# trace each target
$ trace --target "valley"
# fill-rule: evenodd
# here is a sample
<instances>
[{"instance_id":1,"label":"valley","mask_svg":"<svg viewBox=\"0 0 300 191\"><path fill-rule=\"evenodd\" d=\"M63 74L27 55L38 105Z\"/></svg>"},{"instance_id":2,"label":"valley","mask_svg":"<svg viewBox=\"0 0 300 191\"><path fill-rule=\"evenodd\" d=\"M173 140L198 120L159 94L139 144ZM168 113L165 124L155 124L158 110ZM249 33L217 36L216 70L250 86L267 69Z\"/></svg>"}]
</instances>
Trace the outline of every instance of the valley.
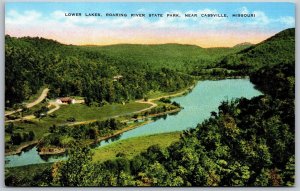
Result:
<instances>
[{"instance_id":1,"label":"valley","mask_svg":"<svg viewBox=\"0 0 300 191\"><path fill-rule=\"evenodd\" d=\"M294 138L295 55L293 53L295 38L295 29L287 29L258 44L243 43L233 47L206 48L190 45L172 44L150 45L124 44L105 46L83 46L65 45L49 39L25 37L19 38L6 36L5 52L6 66L5 86L5 117L6 185L72 185L68 176L81 176L85 181L75 185L110 186L115 185L170 186L174 184L182 186L195 185L200 186L217 185L275 185L274 181L270 178L273 173L279 176L282 184L287 185L293 182ZM78 167L93 169L88 173L74 173ZM20 171L29 169L34 172L34 176L28 178ZM88 176L92 176L98 181L94 182ZM120 176L128 181L122 182ZM274 80L278 83L267 83ZM49 172L60 172L55 174Z\"/></svg>"}]
</instances>

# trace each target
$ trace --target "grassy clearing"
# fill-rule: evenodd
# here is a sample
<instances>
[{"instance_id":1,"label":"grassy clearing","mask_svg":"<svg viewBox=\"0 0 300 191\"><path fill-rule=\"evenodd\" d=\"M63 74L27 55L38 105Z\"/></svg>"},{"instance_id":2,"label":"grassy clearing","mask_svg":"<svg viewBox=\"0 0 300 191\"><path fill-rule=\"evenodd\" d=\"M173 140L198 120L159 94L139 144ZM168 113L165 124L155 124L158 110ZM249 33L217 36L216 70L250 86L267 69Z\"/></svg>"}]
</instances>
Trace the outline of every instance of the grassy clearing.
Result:
<instances>
[{"instance_id":1,"label":"grassy clearing","mask_svg":"<svg viewBox=\"0 0 300 191\"><path fill-rule=\"evenodd\" d=\"M49 133L49 130L48 130L50 126L51 125L41 121L39 123L38 121L40 120L36 119L35 120L33 120L37 122L30 123L20 122L22 121L16 122L14 124L14 133L21 133L33 131L35 135L34 140L38 140L40 139L48 133ZM23 142L19 145L15 145L9 144L11 135L7 133L5 133L5 140L6 146L9 146L9 151L13 151L17 149L19 147L27 144L29 142Z\"/></svg>"},{"instance_id":2,"label":"grassy clearing","mask_svg":"<svg viewBox=\"0 0 300 191\"><path fill-rule=\"evenodd\" d=\"M165 96L169 96L169 94L172 99L172 95L175 94L187 91L189 90L187 88L183 88L181 89L180 89L176 91L172 92L167 92L155 91L151 91L145 96L149 99L154 99Z\"/></svg>"},{"instance_id":3,"label":"grassy clearing","mask_svg":"<svg viewBox=\"0 0 300 191\"><path fill-rule=\"evenodd\" d=\"M101 107L89 107L85 105L81 104L64 105L58 110L54 113L58 116L55 118L47 117L39 119L34 119L27 123L20 121L14 123L15 127L14 133L20 133L33 131L35 135L34 141L35 140L41 139L45 134L49 133L48 128L53 125L58 125L67 123L67 119L73 117L78 121L97 120L104 120L113 117L117 115L124 115L120 120L125 119L125 115L129 114L136 111L149 107L149 104L138 103L134 102L129 103L124 105L120 104L116 104L108 105ZM27 143L25 141L20 145L10 145L10 150L14 150L20 146ZM10 140L10 135L6 133L5 140L7 144Z\"/></svg>"},{"instance_id":4,"label":"grassy clearing","mask_svg":"<svg viewBox=\"0 0 300 191\"><path fill-rule=\"evenodd\" d=\"M147 96L150 100L151 99L163 96L167 95L167 93L160 91L149 91L151 92L147 93L146 98Z\"/></svg>"},{"instance_id":5,"label":"grassy clearing","mask_svg":"<svg viewBox=\"0 0 300 191\"><path fill-rule=\"evenodd\" d=\"M116 104L106 105L102 107L89 107L85 105L81 104L63 105L62 105L60 109L55 112L54 113L58 116L55 118L47 117L41 120L50 123L48 124L66 123L68 118L74 117L77 121L98 120L102 120L113 117L131 114L133 112L141 110L149 107L150 105L149 104L145 104L133 102L131 102L124 105L120 104Z\"/></svg>"},{"instance_id":6,"label":"grassy clearing","mask_svg":"<svg viewBox=\"0 0 300 191\"><path fill-rule=\"evenodd\" d=\"M35 137L36 139L40 139L46 133L48 133L48 129L50 126L51 125L44 122L43 121L38 119L34 119L33 122L29 123L21 122L14 122L15 128L14 132L20 132L18 133L33 131L35 133Z\"/></svg>"},{"instance_id":7,"label":"grassy clearing","mask_svg":"<svg viewBox=\"0 0 300 191\"><path fill-rule=\"evenodd\" d=\"M35 133L35 140L41 139L44 136L49 133L48 128L53 125L58 125L67 124L69 119L74 118L76 122L88 121L99 120L105 120L112 117L116 117L119 121L131 119L133 112L135 112L149 107L150 104L131 102L124 105L122 104L116 104L106 105L102 107L88 106L81 104L62 105L60 109L54 112L55 115L48 116L44 118L38 119L32 119L31 123L19 122L14 123L17 128L15 132L19 132L20 133L32 131ZM33 107L25 114L34 113L32 112L38 110L47 103L41 103ZM158 92L152 92L152 96L157 97L166 95L166 93ZM20 145L10 145L9 150L13 151L23 144L27 144L25 142ZM11 137L8 134L5 139L7 145ZM158 101L155 101L159 106L168 105ZM182 92L184 90L179 90L173 93Z\"/></svg>"},{"instance_id":8,"label":"grassy clearing","mask_svg":"<svg viewBox=\"0 0 300 191\"><path fill-rule=\"evenodd\" d=\"M173 132L169 133L165 133L153 135L138 137L128 139L119 141L103 147L92 150L94 151L93 161L96 162L102 162L111 159L115 159L117 154L119 153L123 153L125 154L127 158L132 158L141 152L146 150L149 146L157 144L164 148L168 146L172 143L178 140L179 140L181 132Z\"/></svg>"}]
</instances>

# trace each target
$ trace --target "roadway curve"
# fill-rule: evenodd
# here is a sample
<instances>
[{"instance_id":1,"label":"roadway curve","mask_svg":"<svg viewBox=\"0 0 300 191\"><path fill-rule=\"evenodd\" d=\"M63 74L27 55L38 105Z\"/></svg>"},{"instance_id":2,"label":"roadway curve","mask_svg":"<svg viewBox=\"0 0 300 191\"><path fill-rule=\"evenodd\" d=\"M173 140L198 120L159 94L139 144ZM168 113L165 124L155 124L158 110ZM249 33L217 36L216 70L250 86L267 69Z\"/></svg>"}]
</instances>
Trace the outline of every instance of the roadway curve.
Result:
<instances>
[{"instance_id":1,"label":"roadway curve","mask_svg":"<svg viewBox=\"0 0 300 191\"><path fill-rule=\"evenodd\" d=\"M47 89L46 87L42 92L38 99L37 99L34 101L25 105L27 106L25 107L30 108L38 104L44 100L46 98L49 91L48 87Z\"/></svg>"},{"instance_id":2,"label":"roadway curve","mask_svg":"<svg viewBox=\"0 0 300 191\"><path fill-rule=\"evenodd\" d=\"M60 105L58 103L54 102L49 102L48 108L52 106L56 106L55 107L47 112L47 114L51 114L52 113L60 108Z\"/></svg>"},{"instance_id":3,"label":"roadway curve","mask_svg":"<svg viewBox=\"0 0 300 191\"><path fill-rule=\"evenodd\" d=\"M46 98L49 91L48 87L47 89L46 87L42 92L40 96L34 101L30 103L28 103L24 106L27 108L30 108L38 104L44 100ZM5 116L11 115L17 112L21 112L22 110L23 109L18 109L13 111L7 112L6 111Z\"/></svg>"}]
</instances>

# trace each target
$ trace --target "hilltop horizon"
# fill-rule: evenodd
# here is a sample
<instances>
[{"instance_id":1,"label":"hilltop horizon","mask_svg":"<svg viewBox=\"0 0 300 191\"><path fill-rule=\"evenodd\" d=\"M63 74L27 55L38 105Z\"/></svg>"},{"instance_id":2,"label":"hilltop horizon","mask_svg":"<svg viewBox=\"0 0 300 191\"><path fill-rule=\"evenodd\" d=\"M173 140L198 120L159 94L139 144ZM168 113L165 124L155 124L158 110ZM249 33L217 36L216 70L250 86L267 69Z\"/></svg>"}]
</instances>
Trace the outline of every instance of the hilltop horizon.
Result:
<instances>
[{"instance_id":1,"label":"hilltop horizon","mask_svg":"<svg viewBox=\"0 0 300 191\"><path fill-rule=\"evenodd\" d=\"M97 46L102 47L109 46L128 45L143 45L147 46L164 45L173 45L192 46L196 46L200 48L233 48L239 46L250 46L258 44L266 40L283 31L291 29L294 29L294 27L290 27L292 28L287 28L280 31L270 36L269 36L262 40L256 43L250 42L245 39L245 40L231 46L216 46L206 47L195 44L189 44L172 42L160 43L125 43L105 44L67 44L58 40L50 38L39 36L14 36L9 34L5 34L5 36L8 36L18 38L36 38L48 40L53 41L60 44L64 45L73 46Z\"/></svg>"},{"instance_id":2,"label":"hilltop horizon","mask_svg":"<svg viewBox=\"0 0 300 191\"><path fill-rule=\"evenodd\" d=\"M237 46L241 46L254 45L260 43L269 38L273 36L278 33L275 33L275 34L268 37L259 42L255 43L250 42L246 41L243 41L234 45L230 46L216 46L206 47L195 44L178 43L174 42L158 43L124 43L106 44L67 44L58 40L50 38L39 36L14 36L9 34L5 34L5 36L8 36L16 38L36 38L48 40L64 45L71 46L97 46L102 47L109 46L128 45L142 45L146 46L165 45L174 45L191 46L195 46L201 48L232 48Z\"/></svg>"}]
</instances>

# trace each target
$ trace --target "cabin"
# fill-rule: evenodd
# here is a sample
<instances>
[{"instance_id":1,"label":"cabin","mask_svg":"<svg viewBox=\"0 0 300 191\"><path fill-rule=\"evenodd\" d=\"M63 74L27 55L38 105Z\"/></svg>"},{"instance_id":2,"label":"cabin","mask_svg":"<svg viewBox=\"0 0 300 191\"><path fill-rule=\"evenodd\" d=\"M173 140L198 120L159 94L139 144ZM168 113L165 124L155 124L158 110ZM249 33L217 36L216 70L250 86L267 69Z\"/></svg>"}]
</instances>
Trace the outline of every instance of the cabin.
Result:
<instances>
[{"instance_id":1,"label":"cabin","mask_svg":"<svg viewBox=\"0 0 300 191\"><path fill-rule=\"evenodd\" d=\"M56 103L61 104L65 104L63 103L68 104L74 104L75 103L75 99L68 97L62 97L64 98L60 98L56 99Z\"/></svg>"}]
</instances>

